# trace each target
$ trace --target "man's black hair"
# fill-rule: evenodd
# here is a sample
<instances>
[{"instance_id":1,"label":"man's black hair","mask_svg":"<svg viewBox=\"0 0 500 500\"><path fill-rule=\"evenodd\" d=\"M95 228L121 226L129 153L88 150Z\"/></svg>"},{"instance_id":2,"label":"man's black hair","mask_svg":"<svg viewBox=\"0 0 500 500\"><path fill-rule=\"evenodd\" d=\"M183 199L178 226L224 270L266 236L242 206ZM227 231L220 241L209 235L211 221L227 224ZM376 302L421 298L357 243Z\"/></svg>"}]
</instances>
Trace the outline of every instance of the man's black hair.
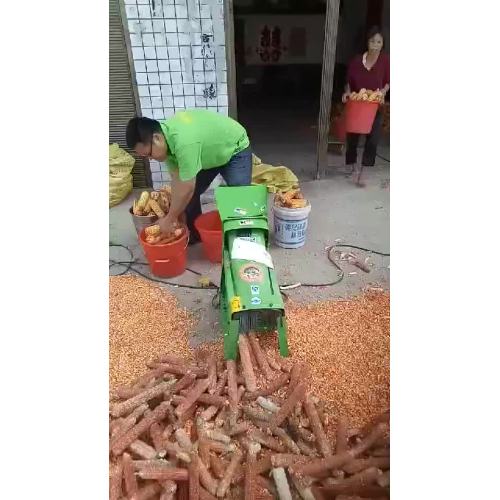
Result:
<instances>
[{"instance_id":1,"label":"man's black hair","mask_svg":"<svg viewBox=\"0 0 500 500\"><path fill-rule=\"evenodd\" d=\"M146 117L133 117L128 123L126 130L126 139L127 145L130 149L134 149L139 142L146 145L150 144L154 133L162 133L160 123L156 120Z\"/></svg>"}]
</instances>

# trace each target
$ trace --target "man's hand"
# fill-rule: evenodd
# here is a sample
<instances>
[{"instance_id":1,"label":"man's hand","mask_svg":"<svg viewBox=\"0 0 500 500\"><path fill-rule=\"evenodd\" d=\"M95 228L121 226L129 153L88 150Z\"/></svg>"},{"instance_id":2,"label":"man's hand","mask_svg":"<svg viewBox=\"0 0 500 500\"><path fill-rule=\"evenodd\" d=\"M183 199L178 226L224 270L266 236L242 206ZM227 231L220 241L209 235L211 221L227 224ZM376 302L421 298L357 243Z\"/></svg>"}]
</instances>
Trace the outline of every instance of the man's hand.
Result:
<instances>
[{"instance_id":1,"label":"man's hand","mask_svg":"<svg viewBox=\"0 0 500 500\"><path fill-rule=\"evenodd\" d=\"M342 96L342 101L344 104L348 101L350 94L346 92Z\"/></svg>"},{"instance_id":2,"label":"man's hand","mask_svg":"<svg viewBox=\"0 0 500 500\"><path fill-rule=\"evenodd\" d=\"M162 234L166 235L170 235L174 230L177 226L177 225L176 221L172 220L168 215L158 220L158 224L160 228Z\"/></svg>"}]
</instances>

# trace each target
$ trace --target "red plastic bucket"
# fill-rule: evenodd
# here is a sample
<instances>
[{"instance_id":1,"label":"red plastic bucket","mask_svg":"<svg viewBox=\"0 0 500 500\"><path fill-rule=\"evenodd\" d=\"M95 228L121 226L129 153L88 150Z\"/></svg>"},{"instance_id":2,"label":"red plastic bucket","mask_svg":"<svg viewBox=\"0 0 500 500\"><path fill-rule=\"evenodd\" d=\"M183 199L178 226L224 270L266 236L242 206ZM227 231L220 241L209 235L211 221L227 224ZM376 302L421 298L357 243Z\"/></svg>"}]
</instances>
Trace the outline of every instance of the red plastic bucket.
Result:
<instances>
[{"instance_id":1,"label":"red plastic bucket","mask_svg":"<svg viewBox=\"0 0 500 500\"><path fill-rule=\"evenodd\" d=\"M143 229L139 235L139 239L150 267L152 274L159 277L169 278L181 275L186 269L188 237L188 232L186 227L183 237L171 243L154 245L147 243L145 239L145 230Z\"/></svg>"},{"instance_id":2,"label":"red plastic bucket","mask_svg":"<svg viewBox=\"0 0 500 500\"><path fill-rule=\"evenodd\" d=\"M373 124L379 105L377 102L361 101L348 100L346 104L345 113L345 129L347 133L370 134Z\"/></svg>"},{"instance_id":3,"label":"red plastic bucket","mask_svg":"<svg viewBox=\"0 0 500 500\"><path fill-rule=\"evenodd\" d=\"M222 224L218 211L210 211L199 216L194 223L195 227L199 233L202 243L205 256L210 262L217 263L222 262L222 241L223 237Z\"/></svg>"}]
</instances>

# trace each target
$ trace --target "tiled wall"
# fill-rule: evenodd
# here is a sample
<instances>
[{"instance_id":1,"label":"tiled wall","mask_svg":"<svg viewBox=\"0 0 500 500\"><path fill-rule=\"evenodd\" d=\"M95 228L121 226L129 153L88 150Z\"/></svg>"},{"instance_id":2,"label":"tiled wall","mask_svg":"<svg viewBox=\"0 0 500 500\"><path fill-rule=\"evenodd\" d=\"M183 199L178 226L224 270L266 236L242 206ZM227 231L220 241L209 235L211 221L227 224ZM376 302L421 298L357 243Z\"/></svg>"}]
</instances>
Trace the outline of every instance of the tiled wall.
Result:
<instances>
[{"instance_id":1,"label":"tiled wall","mask_svg":"<svg viewBox=\"0 0 500 500\"><path fill-rule=\"evenodd\" d=\"M209 109L228 115L228 107L225 45L223 15L223 0L124 0L131 43L135 74L142 113L143 115L160 120L171 116L180 109L201 108ZM165 165L150 161L154 187L169 180Z\"/></svg>"}]
</instances>

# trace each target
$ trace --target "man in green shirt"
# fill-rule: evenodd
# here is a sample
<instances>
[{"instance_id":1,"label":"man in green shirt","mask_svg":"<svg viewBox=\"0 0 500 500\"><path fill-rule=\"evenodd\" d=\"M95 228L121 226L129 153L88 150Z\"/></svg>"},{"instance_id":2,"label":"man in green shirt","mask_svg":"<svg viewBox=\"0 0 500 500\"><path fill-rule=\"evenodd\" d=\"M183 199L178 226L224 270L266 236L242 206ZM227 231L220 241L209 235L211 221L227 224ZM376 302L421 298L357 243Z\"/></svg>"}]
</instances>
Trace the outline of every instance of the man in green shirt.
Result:
<instances>
[{"instance_id":1,"label":"man in green shirt","mask_svg":"<svg viewBox=\"0 0 500 500\"><path fill-rule=\"evenodd\" d=\"M202 109L177 112L172 118L160 121L144 117L135 117L129 121L126 131L127 145L139 155L162 162L166 162L172 179L172 201L169 213L158 222L163 233L170 233L180 216L185 213L188 227L190 231L190 243L199 242L199 235L194 226L194 221L201 213L200 195L206 191L217 175L221 174L228 186L250 185L252 170L252 156L249 139L245 130L238 122L222 114Z\"/></svg>"}]
</instances>

